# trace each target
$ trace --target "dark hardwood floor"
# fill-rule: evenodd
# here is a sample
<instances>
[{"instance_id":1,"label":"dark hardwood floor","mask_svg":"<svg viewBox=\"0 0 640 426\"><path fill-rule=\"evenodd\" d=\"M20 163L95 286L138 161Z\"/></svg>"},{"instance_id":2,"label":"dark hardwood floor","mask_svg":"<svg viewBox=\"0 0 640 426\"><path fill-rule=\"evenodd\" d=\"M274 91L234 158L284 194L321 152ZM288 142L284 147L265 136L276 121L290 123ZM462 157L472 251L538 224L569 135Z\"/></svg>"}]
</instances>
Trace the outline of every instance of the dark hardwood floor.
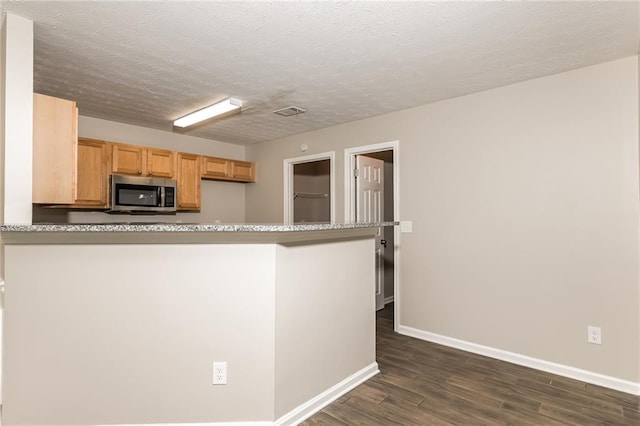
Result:
<instances>
[{"instance_id":1,"label":"dark hardwood floor","mask_svg":"<svg viewBox=\"0 0 640 426\"><path fill-rule=\"evenodd\" d=\"M640 397L635 396L497 360L400 335L393 332L393 304L389 305L377 315L377 359L381 373L348 393L307 420L301 425L495 425L499 424L534 425L640 425Z\"/></svg>"}]
</instances>

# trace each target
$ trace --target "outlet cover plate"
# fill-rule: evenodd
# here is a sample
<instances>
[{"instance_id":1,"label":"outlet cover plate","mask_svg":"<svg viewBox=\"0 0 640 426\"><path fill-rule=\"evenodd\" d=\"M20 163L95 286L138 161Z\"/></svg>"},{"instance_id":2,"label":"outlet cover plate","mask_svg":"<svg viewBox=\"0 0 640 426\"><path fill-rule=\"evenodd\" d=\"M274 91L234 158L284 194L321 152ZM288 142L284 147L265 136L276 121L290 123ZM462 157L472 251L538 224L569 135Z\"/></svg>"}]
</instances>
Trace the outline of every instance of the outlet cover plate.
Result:
<instances>
[{"instance_id":1,"label":"outlet cover plate","mask_svg":"<svg viewBox=\"0 0 640 426\"><path fill-rule=\"evenodd\" d=\"M227 362L213 362L213 370L212 385L227 385Z\"/></svg>"},{"instance_id":2,"label":"outlet cover plate","mask_svg":"<svg viewBox=\"0 0 640 426\"><path fill-rule=\"evenodd\" d=\"M400 224L400 229L401 233L412 233L412 221L401 221Z\"/></svg>"},{"instance_id":3,"label":"outlet cover plate","mask_svg":"<svg viewBox=\"0 0 640 426\"><path fill-rule=\"evenodd\" d=\"M592 326L588 326L588 334L587 339L588 343L596 344L600 344L602 343L602 339L601 328L599 327Z\"/></svg>"}]
</instances>

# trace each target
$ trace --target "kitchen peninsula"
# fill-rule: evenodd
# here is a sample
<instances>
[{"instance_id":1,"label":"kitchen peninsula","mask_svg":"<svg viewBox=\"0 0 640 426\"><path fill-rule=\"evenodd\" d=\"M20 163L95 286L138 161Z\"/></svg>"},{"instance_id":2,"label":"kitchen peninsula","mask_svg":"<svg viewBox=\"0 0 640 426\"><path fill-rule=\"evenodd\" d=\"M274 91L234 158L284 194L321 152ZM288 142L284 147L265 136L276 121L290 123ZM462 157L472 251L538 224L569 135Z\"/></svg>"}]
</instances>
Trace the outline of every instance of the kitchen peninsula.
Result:
<instances>
[{"instance_id":1,"label":"kitchen peninsula","mask_svg":"<svg viewBox=\"0 0 640 426\"><path fill-rule=\"evenodd\" d=\"M378 226L395 226L395 222L376 224L226 225L151 224L9 225L0 227L5 253L5 288L3 380L3 424L73 425L247 422L255 424L293 424L378 372L375 356L374 237ZM213 362L227 362L227 385L212 385Z\"/></svg>"}]
</instances>

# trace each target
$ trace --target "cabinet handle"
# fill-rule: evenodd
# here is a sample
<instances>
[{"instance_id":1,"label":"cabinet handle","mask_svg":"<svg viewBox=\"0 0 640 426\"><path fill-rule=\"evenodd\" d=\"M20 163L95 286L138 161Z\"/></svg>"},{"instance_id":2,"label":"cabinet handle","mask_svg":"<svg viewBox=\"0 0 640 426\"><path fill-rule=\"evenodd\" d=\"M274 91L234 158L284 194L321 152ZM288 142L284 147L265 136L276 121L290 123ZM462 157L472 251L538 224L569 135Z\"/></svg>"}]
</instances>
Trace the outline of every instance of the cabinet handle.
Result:
<instances>
[{"instance_id":1,"label":"cabinet handle","mask_svg":"<svg viewBox=\"0 0 640 426\"><path fill-rule=\"evenodd\" d=\"M153 175L152 174L151 170L150 172L149 170L147 174L149 175L147 176L149 176Z\"/></svg>"},{"instance_id":2,"label":"cabinet handle","mask_svg":"<svg viewBox=\"0 0 640 426\"><path fill-rule=\"evenodd\" d=\"M138 174L141 175L142 173L142 171L140 170L138 170Z\"/></svg>"}]
</instances>

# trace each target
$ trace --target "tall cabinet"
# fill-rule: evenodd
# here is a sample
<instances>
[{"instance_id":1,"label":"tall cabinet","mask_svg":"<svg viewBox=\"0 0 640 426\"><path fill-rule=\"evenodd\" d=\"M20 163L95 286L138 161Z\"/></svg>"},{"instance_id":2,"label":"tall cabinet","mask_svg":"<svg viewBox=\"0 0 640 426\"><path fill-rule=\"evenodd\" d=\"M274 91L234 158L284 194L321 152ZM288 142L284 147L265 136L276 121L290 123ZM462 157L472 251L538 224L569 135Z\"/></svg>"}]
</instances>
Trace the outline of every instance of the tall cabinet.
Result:
<instances>
[{"instance_id":1,"label":"tall cabinet","mask_svg":"<svg viewBox=\"0 0 640 426\"><path fill-rule=\"evenodd\" d=\"M32 191L33 203L40 204L58 203L73 204L76 198L77 149L77 136L78 110L75 102L34 93L33 112L33 187Z\"/></svg>"},{"instance_id":2,"label":"tall cabinet","mask_svg":"<svg viewBox=\"0 0 640 426\"><path fill-rule=\"evenodd\" d=\"M177 206L178 210L199 210L201 206L201 187L200 156L193 154L179 152L177 155L177 187L178 202Z\"/></svg>"},{"instance_id":3,"label":"tall cabinet","mask_svg":"<svg viewBox=\"0 0 640 426\"><path fill-rule=\"evenodd\" d=\"M34 204L57 205L79 208L107 208L109 204L108 195L108 179L110 163L110 153L106 142L82 138L78 139L77 131L78 117L78 110L75 102L34 93L33 152L33 175L32 196Z\"/></svg>"}]
</instances>

